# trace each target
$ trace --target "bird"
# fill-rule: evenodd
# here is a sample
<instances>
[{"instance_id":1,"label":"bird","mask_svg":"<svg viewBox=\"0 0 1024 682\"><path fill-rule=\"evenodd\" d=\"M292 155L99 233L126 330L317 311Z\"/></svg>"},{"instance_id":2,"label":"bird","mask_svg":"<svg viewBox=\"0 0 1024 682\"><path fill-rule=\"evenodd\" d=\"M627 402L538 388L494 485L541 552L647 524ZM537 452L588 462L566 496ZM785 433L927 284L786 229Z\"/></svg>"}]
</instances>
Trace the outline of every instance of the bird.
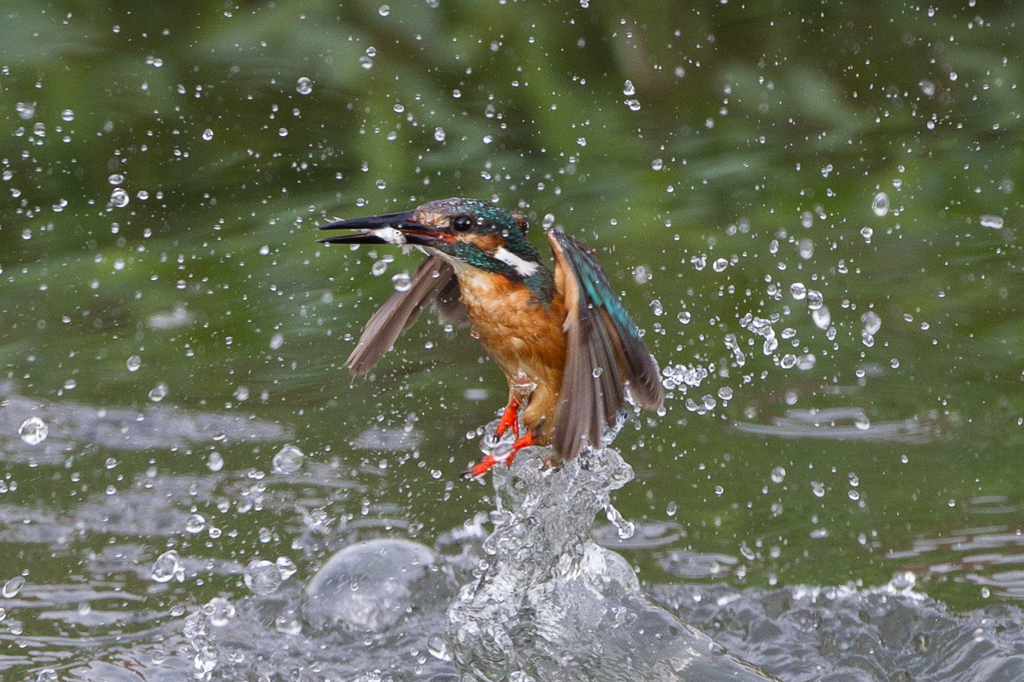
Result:
<instances>
[{"instance_id":1,"label":"bird","mask_svg":"<svg viewBox=\"0 0 1024 682\"><path fill-rule=\"evenodd\" d=\"M494 434L501 439L510 429L515 437L504 463L509 466L518 451L530 445L551 446L552 453L544 458L544 469L558 470L586 447L601 447L607 430L615 425L626 404L626 392L639 407L657 410L665 400L658 365L645 345L641 334L611 287L594 251L561 230L544 231L554 255L553 268L542 262L540 253L527 237L527 215L478 199L454 198L425 203L412 210L332 222L319 230L345 230L349 233L318 239L325 244L370 244L415 247L426 255L405 287L393 294L370 318L346 364L356 376L370 371L425 308L432 305L443 323L471 327L471 335L477 338L508 379L509 397ZM487 453L465 476L479 479L501 459Z\"/></svg>"}]
</instances>

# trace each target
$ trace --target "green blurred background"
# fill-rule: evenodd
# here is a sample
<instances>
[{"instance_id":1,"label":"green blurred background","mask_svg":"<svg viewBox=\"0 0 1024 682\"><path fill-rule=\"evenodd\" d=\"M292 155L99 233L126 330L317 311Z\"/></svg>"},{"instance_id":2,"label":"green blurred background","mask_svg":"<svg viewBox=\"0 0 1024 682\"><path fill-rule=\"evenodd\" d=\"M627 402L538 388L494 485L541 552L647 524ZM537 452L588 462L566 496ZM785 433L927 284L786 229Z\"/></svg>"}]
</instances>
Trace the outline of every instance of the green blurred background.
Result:
<instances>
[{"instance_id":1,"label":"green blurred background","mask_svg":"<svg viewBox=\"0 0 1024 682\"><path fill-rule=\"evenodd\" d=\"M317 245L315 227L330 219L394 211L446 196L475 196L529 212L537 245L542 224L556 224L594 246L672 385L664 416L642 414L615 442L638 473L615 501L639 532L625 544L598 530L650 583L723 579L737 585L882 584L898 571L913 570L923 590L961 610L1024 595L1022 543L1022 256L1016 237L1021 215L1024 10L1014 2L721 2L425 0L384 4L320 2L22 2L0 5L0 360L4 369L0 578L25 575L29 586L114 586L115 595L90 599L122 614L246 592L234 568L257 556L290 555L307 577L335 547L363 537L412 536L427 544L489 506L489 490L457 478L477 453L476 433L504 403L504 380L469 334L422 319L367 379L352 380L342 364L366 320L418 260L386 248L351 251ZM196 562L185 583L155 593L147 575L154 558L170 547ZM288 441L306 455L297 472L273 473L272 457ZM36 446L19 440L18 427L35 413L50 425L50 437ZM59 620L20 623L27 635L77 632ZM794 283L820 293L827 315L810 298L792 295ZM189 514L202 514L203 532L186 531Z\"/></svg>"}]
</instances>

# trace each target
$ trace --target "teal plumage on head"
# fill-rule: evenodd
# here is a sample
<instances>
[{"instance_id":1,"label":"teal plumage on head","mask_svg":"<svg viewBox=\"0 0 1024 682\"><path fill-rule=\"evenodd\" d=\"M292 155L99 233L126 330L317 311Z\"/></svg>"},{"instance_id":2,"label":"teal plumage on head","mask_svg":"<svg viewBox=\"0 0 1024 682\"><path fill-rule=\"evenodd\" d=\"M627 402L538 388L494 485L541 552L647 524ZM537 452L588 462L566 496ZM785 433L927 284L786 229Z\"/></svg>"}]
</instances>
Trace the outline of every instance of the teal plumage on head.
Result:
<instances>
[{"instance_id":1,"label":"teal plumage on head","mask_svg":"<svg viewBox=\"0 0 1024 682\"><path fill-rule=\"evenodd\" d=\"M484 201L472 199L455 198L428 203L413 213L422 212L427 215L444 214L451 216L451 222L464 218L470 220L470 226L464 233L470 232L481 239L474 241L460 241L438 246L438 250L483 271L504 276L522 282L537 294L544 302L549 303L553 294L554 279L551 270L541 260L540 252L527 237L528 225L526 216ZM501 237L500 247L489 250L481 247L489 242L487 236Z\"/></svg>"}]
</instances>

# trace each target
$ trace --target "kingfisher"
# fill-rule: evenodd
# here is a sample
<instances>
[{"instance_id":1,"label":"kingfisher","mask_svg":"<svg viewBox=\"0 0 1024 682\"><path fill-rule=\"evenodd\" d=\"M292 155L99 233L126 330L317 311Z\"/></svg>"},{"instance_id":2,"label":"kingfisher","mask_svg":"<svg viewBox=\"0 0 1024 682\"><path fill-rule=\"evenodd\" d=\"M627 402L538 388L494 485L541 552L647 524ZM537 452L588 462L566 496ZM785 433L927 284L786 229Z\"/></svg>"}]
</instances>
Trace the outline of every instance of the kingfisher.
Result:
<instances>
[{"instance_id":1,"label":"kingfisher","mask_svg":"<svg viewBox=\"0 0 1024 682\"><path fill-rule=\"evenodd\" d=\"M507 378L510 396L494 433L501 439L510 429L515 437L504 463L510 464L518 451L530 445L551 446L554 453L545 458L545 468L556 470L587 447L600 447L607 431L618 421L628 394L634 403L649 410L661 407L664 397L659 370L640 333L610 285L593 251L562 231L545 231L554 255L554 268L543 263L538 249L529 241L527 216L484 201L461 197L427 203L409 211L338 221L319 227L323 230L346 230L350 233L318 240L330 244L371 244L415 247L427 255L412 275L410 285L397 292L372 315L346 363L354 375L368 373L426 307L432 306L444 324L468 325ZM467 477L480 478L500 460L489 453L467 472Z\"/></svg>"}]
</instances>

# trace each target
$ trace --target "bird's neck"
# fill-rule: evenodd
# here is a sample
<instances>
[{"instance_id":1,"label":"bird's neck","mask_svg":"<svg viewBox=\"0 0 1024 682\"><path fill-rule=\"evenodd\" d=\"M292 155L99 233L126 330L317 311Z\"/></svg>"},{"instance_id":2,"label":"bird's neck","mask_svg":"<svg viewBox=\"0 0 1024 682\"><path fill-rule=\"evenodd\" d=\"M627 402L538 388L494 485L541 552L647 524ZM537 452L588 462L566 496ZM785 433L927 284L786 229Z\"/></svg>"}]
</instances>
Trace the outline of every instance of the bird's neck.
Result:
<instances>
[{"instance_id":1,"label":"bird's neck","mask_svg":"<svg viewBox=\"0 0 1024 682\"><path fill-rule=\"evenodd\" d=\"M527 287L536 299L546 304L550 303L554 294L554 279L552 271L540 261L539 252L530 245L527 249L518 244L514 252L506 246L502 245L490 253L474 248L465 248L464 252L452 254L439 254L452 264L461 284L471 279L479 281L482 274L484 280L493 280L497 289L504 285Z\"/></svg>"}]
</instances>

